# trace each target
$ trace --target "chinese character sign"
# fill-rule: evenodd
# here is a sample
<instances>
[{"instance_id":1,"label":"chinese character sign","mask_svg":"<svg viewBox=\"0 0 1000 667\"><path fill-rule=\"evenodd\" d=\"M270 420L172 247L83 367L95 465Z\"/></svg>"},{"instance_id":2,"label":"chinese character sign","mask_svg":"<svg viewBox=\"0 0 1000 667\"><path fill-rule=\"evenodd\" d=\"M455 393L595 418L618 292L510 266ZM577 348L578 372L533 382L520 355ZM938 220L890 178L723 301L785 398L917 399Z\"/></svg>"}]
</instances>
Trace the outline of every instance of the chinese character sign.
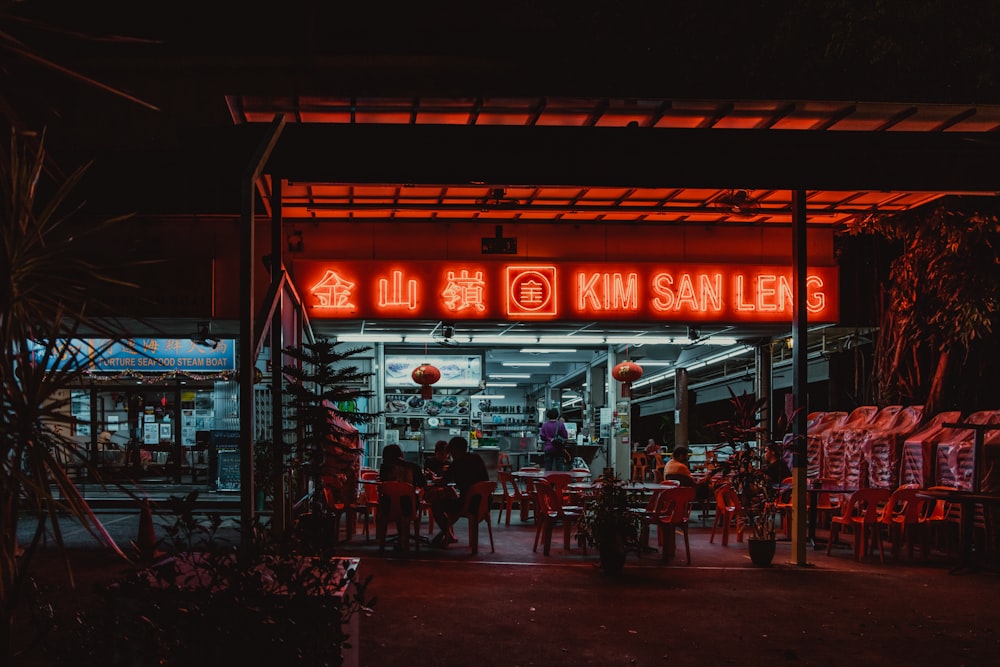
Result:
<instances>
[{"instance_id":1,"label":"chinese character sign","mask_svg":"<svg viewBox=\"0 0 1000 667\"><path fill-rule=\"evenodd\" d=\"M621 319L671 322L790 322L793 304L792 267L768 265L718 265L638 263L634 264L512 261L506 262L464 261L334 261L302 260L294 262L295 282L313 318L422 318L426 319L567 320ZM808 269L805 298L810 321L823 323L836 322L839 315L838 269L830 265Z\"/></svg>"}]
</instances>

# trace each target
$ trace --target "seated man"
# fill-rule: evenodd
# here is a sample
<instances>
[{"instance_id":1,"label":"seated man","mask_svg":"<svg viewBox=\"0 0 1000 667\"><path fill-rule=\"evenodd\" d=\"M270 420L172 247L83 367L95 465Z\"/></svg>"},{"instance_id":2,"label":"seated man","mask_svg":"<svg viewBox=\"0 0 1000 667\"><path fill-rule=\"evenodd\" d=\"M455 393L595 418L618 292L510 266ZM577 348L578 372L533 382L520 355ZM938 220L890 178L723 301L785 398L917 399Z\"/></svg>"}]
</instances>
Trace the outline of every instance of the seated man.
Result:
<instances>
[{"instance_id":1,"label":"seated man","mask_svg":"<svg viewBox=\"0 0 1000 667\"><path fill-rule=\"evenodd\" d=\"M457 541L453 531L453 524L459 517L465 494L471 486L477 482L489 480L489 475L484 462L477 454L468 452L468 442L464 437L454 436L448 443L448 450L452 460L441 481L441 485L454 484L457 494L438 494L432 501L432 510L435 520L441 528L440 532L432 541L433 545L444 546Z\"/></svg>"},{"instance_id":2,"label":"seated man","mask_svg":"<svg viewBox=\"0 0 1000 667\"><path fill-rule=\"evenodd\" d=\"M400 445L391 444L386 446L383 451L383 459L379 471L379 481L398 481L410 483L420 491L426 484L425 476L421 467L415 463L405 460Z\"/></svg>"},{"instance_id":3,"label":"seated man","mask_svg":"<svg viewBox=\"0 0 1000 667\"><path fill-rule=\"evenodd\" d=\"M706 476L700 479L694 477L688 465L690 450L684 445L676 447L673 451L671 459L665 464L663 473L664 479L673 479L679 481L682 486L695 486L697 500L710 499L713 495L711 478L719 469L714 469Z\"/></svg>"}]
</instances>

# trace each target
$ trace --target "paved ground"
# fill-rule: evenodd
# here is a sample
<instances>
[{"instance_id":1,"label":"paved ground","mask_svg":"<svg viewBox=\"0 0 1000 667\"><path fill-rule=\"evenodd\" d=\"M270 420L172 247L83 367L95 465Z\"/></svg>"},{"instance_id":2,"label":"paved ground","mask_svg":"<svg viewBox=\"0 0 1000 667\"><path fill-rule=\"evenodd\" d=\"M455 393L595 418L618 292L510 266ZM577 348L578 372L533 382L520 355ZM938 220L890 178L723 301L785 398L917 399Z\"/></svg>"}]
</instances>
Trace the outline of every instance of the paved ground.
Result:
<instances>
[{"instance_id":1,"label":"paved ground","mask_svg":"<svg viewBox=\"0 0 1000 667\"><path fill-rule=\"evenodd\" d=\"M777 665L932 664L938 666L995 664L1000 648L999 576L984 571L949 574L955 555L935 552L928 561L888 560L883 566L875 554L855 564L846 548L810 552L810 566L789 565L790 544L780 543L773 568L753 567L742 543L709 544L710 528L696 523L691 535L692 565L659 563L658 554L631 556L622 577L609 578L594 566L595 554L563 549L558 539L549 557L531 553L535 529L514 519L510 527L494 525L496 552L491 554L484 525L479 556L469 554L464 524L458 525L460 542L444 550L427 548L405 555L390 551L380 557L377 546L360 535L343 546L343 554L361 558L361 572L374 576L370 592L379 598L372 614L362 619L360 643L361 665ZM123 570L81 533L68 526L81 585L76 594L65 593L64 604L85 602L89 587ZM138 519L134 514L107 514L102 518L123 545L137 535ZM65 579L48 556L44 576L55 583Z\"/></svg>"}]
</instances>

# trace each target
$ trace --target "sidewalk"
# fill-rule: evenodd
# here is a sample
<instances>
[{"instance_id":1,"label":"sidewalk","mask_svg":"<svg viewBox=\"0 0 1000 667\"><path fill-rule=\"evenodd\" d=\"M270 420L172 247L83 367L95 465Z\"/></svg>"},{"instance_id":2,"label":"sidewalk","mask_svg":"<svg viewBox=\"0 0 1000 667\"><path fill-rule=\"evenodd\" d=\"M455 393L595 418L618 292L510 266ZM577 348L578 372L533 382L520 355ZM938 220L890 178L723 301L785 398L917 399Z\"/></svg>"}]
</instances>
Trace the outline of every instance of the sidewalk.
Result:
<instances>
[{"instance_id":1,"label":"sidewalk","mask_svg":"<svg viewBox=\"0 0 1000 667\"><path fill-rule=\"evenodd\" d=\"M376 667L394 664L429 665L769 665L791 663L804 665L901 664L967 665L992 664L1000 646L1000 612L994 602L1000 591L1000 577L986 571L949 575L955 557L935 553L927 562L889 559L880 565L877 553L855 563L848 548L809 552L810 566L790 565L791 544L780 541L773 568L756 568L749 562L745 545L732 540L728 546L708 543L711 528L696 521L691 530L692 566L685 566L683 558L662 566L658 554L631 555L621 578L608 577L595 567L596 554L562 550L561 538L554 540L550 557L532 551L534 526L520 524L515 516L509 526L493 525L496 551L491 553L485 524L481 526L479 555L470 555L464 521L457 524L458 543L444 549L427 548L405 555L388 550L380 558L377 544L358 535L341 547L343 555L361 558L361 576L373 575L370 593L378 598L373 614L361 620L361 664ZM83 586L106 580L123 569L81 532L66 531ZM137 514L103 515L116 540L136 537ZM60 578L59 568L46 568L46 576Z\"/></svg>"}]
</instances>

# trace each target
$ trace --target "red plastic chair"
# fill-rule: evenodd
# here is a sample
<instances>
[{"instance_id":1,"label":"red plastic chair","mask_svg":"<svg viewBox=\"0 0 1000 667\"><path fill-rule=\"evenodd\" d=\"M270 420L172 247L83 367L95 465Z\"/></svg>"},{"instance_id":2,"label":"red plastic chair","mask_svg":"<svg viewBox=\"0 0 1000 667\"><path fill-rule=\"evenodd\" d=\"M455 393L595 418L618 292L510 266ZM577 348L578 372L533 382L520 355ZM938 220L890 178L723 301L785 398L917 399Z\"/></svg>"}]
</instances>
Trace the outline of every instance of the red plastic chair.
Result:
<instances>
[{"instance_id":1,"label":"red plastic chair","mask_svg":"<svg viewBox=\"0 0 1000 667\"><path fill-rule=\"evenodd\" d=\"M537 548L540 541L543 545L543 554L547 556L550 552L552 533L556 525L562 524L564 529L564 549L570 550L571 531L573 527L583 516L582 509L575 506L565 507L561 504L561 498L546 479L539 479L535 481L536 503L535 511L536 531L533 552L537 552Z\"/></svg>"},{"instance_id":2,"label":"red plastic chair","mask_svg":"<svg viewBox=\"0 0 1000 667\"><path fill-rule=\"evenodd\" d=\"M722 526L722 546L728 546L729 532L732 527L736 531L737 542L743 542L743 520L741 503L735 491L730 484L724 483L715 488L716 507L715 514L715 519L710 537L710 543L714 543L714 538L718 527Z\"/></svg>"},{"instance_id":3,"label":"red plastic chair","mask_svg":"<svg viewBox=\"0 0 1000 667\"><path fill-rule=\"evenodd\" d=\"M394 522L397 529L397 537L402 551L407 553L410 537L410 526L413 525L413 533L415 550L419 551L419 505L416 491L413 485L406 482L386 481L379 484L379 509L376 519L376 531L380 553L384 552L385 545L388 538L387 532L389 523Z\"/></svg>"},{"instance_id":4,"label":"red plastic chair","mask_svg":"<svg viewBox=\"0 0 1000 667\"><path fill-rule=\"evenodd\" d=\"M880 561L884 563L884 552L881 537L881 526L879 519L881 506L886 504L891 494L887 489L866 488L854 492L843 507L841 514L831 519L830 537L827 546L827 555L831 553L832 546L837 540L841 528L849 528L854 534L854 559L859 560L868 553L869 537L879 545Z\"/></svg>"},{"instance_id":5,"label":"red plastic chair","mask_svg":"<svg viewBox=\"0 0 1000 667\"><path fill-rule=\"evenodd\" d=\"M908 557L912 560L916 534L920 531L920 518L922 514L924 502L917 497L918 491L918 484L908 484L898 488L892 493L879 516L879 520L886 529L887 536L891 544L891 555L897 559L904 543L908 546Z\"/></svg>"},{"instance_id":6,"label":"red plastic chair","mask_svg":"<svg viewBox=\"0 0 1000 667\"><path fill-rule=\"evenodd\" d=\"M691 508L695 500L695 487L676 486L660 491L660 506L661 514L657 523L658 539L661 546L662 562L666 563L674 557L676 550L676 531L681 530L685 543L687 565L691 565L691 560L689 540L689 520Z\"/></svg>"},{"instance_id":7,"label":"red plastic chair","mask_svg":"<svg viewBox=\"0 0 1000 667\"><path fill-rule=\"evenodd\" d=\"M466 518L468 522L469 540L472 554L478 554L479 523L485 522L488 528L491 548L491 552L495 551L492 531L491 510L492 495L496 489L496 483L492 481L481 481L472 485L464 494L460 516Z\"/></svg>"},{"instance_id":8,"label":"red plastic chair","mask_svg":"<svg viewBox=\"0 0 1000 667\"><path fill-rule=\"evenodd\" d=\"M520 512L521 521L526 522L529 517L529 513L533 512L535 503L533 492L521 489L511 472L498 471L498 482L503 495L497 521L499 523L506 510L506 525L510 526L510 519L513 508L516 504Z\"/></svg>"}]
</instances>

